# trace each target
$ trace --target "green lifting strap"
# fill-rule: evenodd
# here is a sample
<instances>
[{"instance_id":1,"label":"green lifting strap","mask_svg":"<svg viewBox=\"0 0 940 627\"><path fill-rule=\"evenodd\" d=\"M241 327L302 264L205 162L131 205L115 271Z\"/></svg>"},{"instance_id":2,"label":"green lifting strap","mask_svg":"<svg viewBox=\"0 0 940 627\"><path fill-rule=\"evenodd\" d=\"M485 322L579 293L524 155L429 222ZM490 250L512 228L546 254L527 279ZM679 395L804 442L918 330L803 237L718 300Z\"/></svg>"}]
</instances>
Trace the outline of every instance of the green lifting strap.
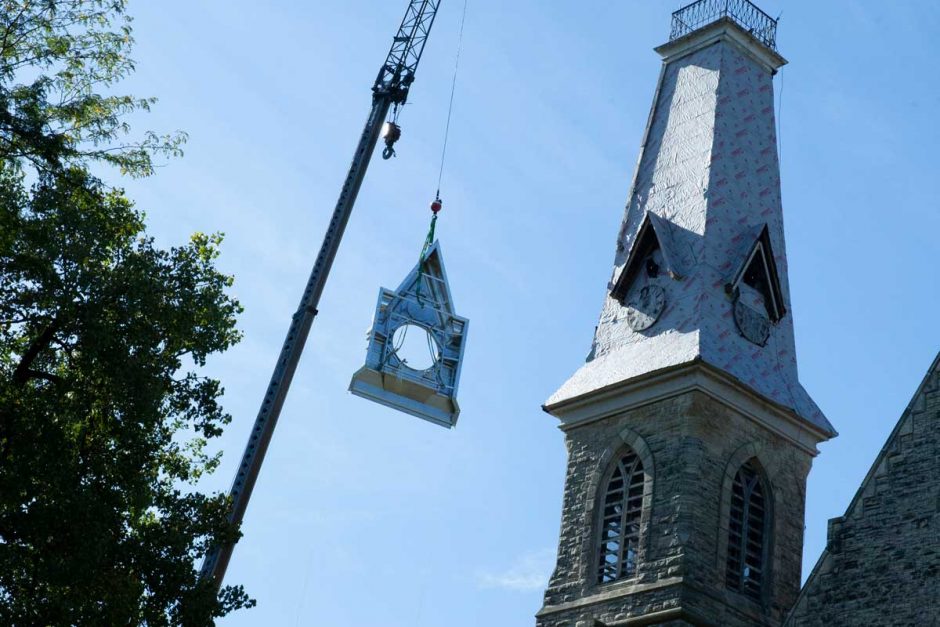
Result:
<instances>
[{"instance_id":1,"label":"green lifting strap","mask_svg":"<svg viewBox=\"0 0 940 627\"><path fill-rule=\"evenodd\" d=\"M419 261L423 262L425 256L433 243L434 239L436 221L438 216L434 214L431 220L429 230L420 255Z\"/></svg>"},{"instance_id":2,"label":"green lifting strap","mask_svg":"<svg viewBox=\"0 0 940 627\"><path fill-rule=\"evenodd\" d=\"M437 217L437 213L434 213L431 220L429 230L427 235L419 257L419 264L418 281L415 294L419 305L423 306L421 299L421 288L422 282L421 277L423 270L426 255L433 244Z\"/></svg>"}]
</instances>

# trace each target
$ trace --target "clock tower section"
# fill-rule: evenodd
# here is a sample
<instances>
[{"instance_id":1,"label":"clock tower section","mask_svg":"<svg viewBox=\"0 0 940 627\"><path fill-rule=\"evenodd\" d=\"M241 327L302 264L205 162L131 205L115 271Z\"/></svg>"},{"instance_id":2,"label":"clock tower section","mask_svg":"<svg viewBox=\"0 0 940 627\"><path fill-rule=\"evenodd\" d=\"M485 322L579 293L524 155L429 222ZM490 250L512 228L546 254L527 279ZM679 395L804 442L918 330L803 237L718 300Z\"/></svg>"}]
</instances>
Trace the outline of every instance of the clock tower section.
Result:
<instances>
[{"instance_id":1,"label":"clock tower section","mask_svg":"<svg viewBox=\"0 0 940 627\"><path fill-rule=\"evenodd\" d=\"M776 22L746 0L701 0L674 13L670 41L656 49L664 60L616 248L613 270L587 362L546 401L543 409L559 419L566 439L568 461L557 563L536 619L538 627L605 627L647 625L779 625L799 594L803 537L805 484L817 444L837 434L798 380L784 241L772 77L786 62L775 49Z\"/></svg>"}]
</instances>

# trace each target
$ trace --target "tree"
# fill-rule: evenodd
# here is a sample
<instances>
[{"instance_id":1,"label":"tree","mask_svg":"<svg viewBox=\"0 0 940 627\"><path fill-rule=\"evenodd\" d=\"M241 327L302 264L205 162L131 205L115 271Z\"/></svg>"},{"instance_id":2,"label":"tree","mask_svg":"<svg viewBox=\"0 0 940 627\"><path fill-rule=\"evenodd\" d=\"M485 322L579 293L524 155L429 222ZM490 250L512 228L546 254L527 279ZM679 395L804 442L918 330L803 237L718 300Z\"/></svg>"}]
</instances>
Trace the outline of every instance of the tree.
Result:
<instances>
[{"instance_id":1,"label":"tree","mask_svg":"<svg viewBox=\"0 0 940 627\"><path fill-rule=\"evenodd\" d=\"M221 236L197 234L186 244L163 251L146 234L143 217L120 188L109 186L91 171L109 163L131 177L151 175L156 158L179 155L184 135L148 136L130 143L126 114L149 107L154 100L106 94L134 67L128 55L133 42L124 0L0 0L0 415L0 625L206 625L230 611L253 604L240 587L227 587L217 594L210 582L199 580L195 565L213 546L238 539L238 532L227 520L228 502L224 494L204 495L192 490L192 484L219 463L205 448L230 419L219 404L220 383L199 373L209 355L227 349L240 338L234 324L241 305L226 292L233 280L214 268Z\"/></svg>"}]
</instances>

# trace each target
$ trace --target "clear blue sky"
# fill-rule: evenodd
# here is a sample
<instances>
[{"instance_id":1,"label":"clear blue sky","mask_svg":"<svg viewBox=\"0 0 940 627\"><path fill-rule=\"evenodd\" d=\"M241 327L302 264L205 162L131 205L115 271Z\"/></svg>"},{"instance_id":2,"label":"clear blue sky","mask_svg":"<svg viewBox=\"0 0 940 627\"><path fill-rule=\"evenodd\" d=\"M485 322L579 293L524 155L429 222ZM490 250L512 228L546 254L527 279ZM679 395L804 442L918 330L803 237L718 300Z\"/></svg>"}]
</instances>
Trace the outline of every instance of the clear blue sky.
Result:
<instances>
[{"instance_id":1,"label":"clear blue sky","mask_svg":"<svg viewBox=\"0 0 940 627\"><path fill-rule=\"evenodd\" d=\"M438 231L458 311L472 322L462 381L460 426L451 432L347 394L348 380L364 359L365 339L379 286L395 287L415 261L426 231L434 188L462 0L444 0L407 107L396 160L373 161L261 475L228 576L258 599L258 607L223 620L221 625L380 625L384 627L532 626L556 547L566 458L562 435L540 405L584 360L609 277L615 238L660 65L653 47L667 40L673 1L470 0ZM933 0L827 2L764 0L762 8L781 19L778 48L790 62L774 82L781 97L782 181L793 306L801 380L842 435L824 446L809 478L804 576L825 544L826 519L841 514L940 346L937 318L940 215L937 198L940 90L936 66L940 12ZM171 245L196 230L226 233L221 266L236 277L235 291L245 307L242 344L209 364L224 385L233 422L219 444L226 451L222 467L202 488L227 489L369 107L371 83L404 11L405 0L134 2L138 71L125 87L161 99L151 114L134 121L138 129L189 131L187 154L148 180L125 182L161 244Z\"/></svg>"}]
</instances>

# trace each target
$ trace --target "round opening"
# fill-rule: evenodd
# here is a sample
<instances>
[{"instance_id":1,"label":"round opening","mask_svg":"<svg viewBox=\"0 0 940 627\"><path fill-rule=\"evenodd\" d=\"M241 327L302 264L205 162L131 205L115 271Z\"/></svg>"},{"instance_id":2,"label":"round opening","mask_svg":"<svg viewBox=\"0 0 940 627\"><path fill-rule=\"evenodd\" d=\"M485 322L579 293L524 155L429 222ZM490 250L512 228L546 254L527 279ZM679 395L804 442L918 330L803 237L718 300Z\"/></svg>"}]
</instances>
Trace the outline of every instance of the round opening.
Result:
<instances>
[{"instance_id":1,"label":"round opening","mask_svg":"<svg viewBox=\"0 0 940 627\"><path fill-rule=\"evenodd\" d=\"M395 354L404 365L415 370L426 370L434 365L440 355L440 347L431 333L423 327L413 324L406 323L397 328L393 334L392 340Z\"/></svg>"}]
</instances>

